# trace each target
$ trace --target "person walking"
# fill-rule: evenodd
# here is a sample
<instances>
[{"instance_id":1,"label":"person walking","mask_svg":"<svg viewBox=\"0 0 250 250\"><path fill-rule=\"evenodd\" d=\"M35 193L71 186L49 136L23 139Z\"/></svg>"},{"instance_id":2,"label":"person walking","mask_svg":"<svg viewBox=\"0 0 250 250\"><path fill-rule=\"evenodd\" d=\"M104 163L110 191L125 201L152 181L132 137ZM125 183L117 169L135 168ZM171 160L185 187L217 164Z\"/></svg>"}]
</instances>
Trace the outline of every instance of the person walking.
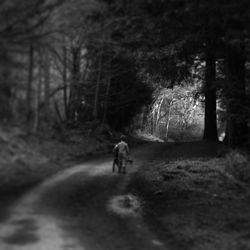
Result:
<instances>
[{"instance_id":1,"label":"person walking","mask_svg":"<svg viewBox=\"0 0 250 250\"><path fill-rule=\"evenodd\" d=\"M118 157L118 172L121 173L121 171L124 175L126 172L126 167L129 156L129 148L127 143L126 142L126 136L124 135L123 134L120 138L120 142L114 147L113 151L114 153L117 149ZM113 169L114 169L114 165L115 161L114 159L113 165Z\"/></svg>"}]
</instances>

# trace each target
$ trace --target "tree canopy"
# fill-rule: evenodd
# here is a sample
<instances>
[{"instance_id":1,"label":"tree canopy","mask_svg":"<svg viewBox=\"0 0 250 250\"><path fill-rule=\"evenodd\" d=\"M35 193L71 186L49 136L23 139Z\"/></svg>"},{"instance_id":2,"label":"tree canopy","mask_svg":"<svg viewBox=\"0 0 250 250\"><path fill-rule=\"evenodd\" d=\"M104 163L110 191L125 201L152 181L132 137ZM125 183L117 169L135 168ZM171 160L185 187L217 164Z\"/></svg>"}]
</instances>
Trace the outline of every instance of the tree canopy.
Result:
<instances>
[{"instance_id":1,"label":"tree canopy","mask_svg":"<svg viewBox=\"0 0 250 250\"><path fill-rule=\"evenodd\" d=\"M140 114L149 122L152 118L150 111L155 106L154 95L158 95L155 100L161 99L162 90L173 89L177 86L195 86L192 90L194 103L198 96L204 110L204 140L218 140L218 127L223 119L225 126L225 141L231 145L238 145L246 142L249 116L248 100L249 78L248 70L250 41L250 4L248 0L238 1L215 1L159 0L107 1L103 0L65 1L50 0L38 1L26 1L21 4L14 0L10 1L5 0L0 2L1 8L0 42L1 62L0 93L1 115L2 119L19 119L23 116L23 120L36 130L48 123L69 124L81 124L91 121L102 124L108 123L112 127L120 130L132 125L136 115ZM168 109L169 102L165 99L163 108L158 111L163 115ZM169 119L164 122L169 125Z\"/></svg>"}]
</instances>

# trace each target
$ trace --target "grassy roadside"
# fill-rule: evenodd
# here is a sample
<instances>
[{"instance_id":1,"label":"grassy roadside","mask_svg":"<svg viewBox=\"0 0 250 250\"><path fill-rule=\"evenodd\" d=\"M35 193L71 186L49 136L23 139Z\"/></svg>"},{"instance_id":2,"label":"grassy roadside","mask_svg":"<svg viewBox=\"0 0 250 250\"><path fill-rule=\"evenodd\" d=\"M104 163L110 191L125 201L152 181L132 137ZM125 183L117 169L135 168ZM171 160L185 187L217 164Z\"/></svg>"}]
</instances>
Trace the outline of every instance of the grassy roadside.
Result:
<instances>
[{"instance_id":1,"label":"grassy roadside","mask_svg":"<svg viewBox=\"0 0 250 250\"><path fill-rule=\"evenodd\" d=\"M14 200L33 186L39 183L48 177L58 172L81 162L95 155L102 154L110 151L112 145L110 141L106 136L101 134L92 136L87 135L81 130L73 130L69 131L64 136L51 133L43 134L28 134L18 127L0 127L0 208L1 212L0 216L0 220L6 217L6 213L5 212L10 204L12 204Z\"/></svg>"},{"instance_id":2,"label":"grassy roadside","mask_svg":"<svg viewBox=\"0 0 250 250\"><path fill-rule=\"evenodd\" d=\"M250 167L249 156L243 154L236 151L232 151L221 157L220 148L217 152L209 150L214 148L204 144L196 143L185 143L183 144L172 144L172 146L159 148L158 152L165 152L158 158L156 157L150 161L144 163L136 174L132 177L131 182L128 188L134 194L139 195L144 202L144 218L153 231L157 233L160 239L173 249L250 249L250 239L249 235L250 227L250 213L249 209L250 201Z\"/></svg>"}]
</instances>

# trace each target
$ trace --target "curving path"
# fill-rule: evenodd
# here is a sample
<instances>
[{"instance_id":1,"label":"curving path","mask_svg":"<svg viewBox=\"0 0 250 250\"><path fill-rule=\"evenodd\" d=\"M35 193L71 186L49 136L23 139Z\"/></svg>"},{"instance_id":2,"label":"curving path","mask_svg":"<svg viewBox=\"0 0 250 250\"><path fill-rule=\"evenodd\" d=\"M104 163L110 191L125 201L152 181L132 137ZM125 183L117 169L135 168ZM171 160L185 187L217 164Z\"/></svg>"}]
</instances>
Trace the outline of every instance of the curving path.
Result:
<instances>
[{"instance_id":1,"label":"curving path","mask_svg":"<svg viewBox=\"0 0 250 250\"><path fill-rule=\"evenodd\" d=\"M126 195L125 190L127 184L132 173L136 171L136 164L128 169L128 174L124 175L120 175L116 173L111 174L111 158L107 158L96 159L63 171L48 179L25 195L11 208L11 216L0 226L0 250L84 250L110 250L114 249L125 250L142 250L166 249L166 246L156 238L153 232L146 226L137 210L132 213L124 214L115 213L108 205L114 197L123 197L120 195ZM139 151L136 157L138 160L143 151Z\"/></svg>"}]
</instances>

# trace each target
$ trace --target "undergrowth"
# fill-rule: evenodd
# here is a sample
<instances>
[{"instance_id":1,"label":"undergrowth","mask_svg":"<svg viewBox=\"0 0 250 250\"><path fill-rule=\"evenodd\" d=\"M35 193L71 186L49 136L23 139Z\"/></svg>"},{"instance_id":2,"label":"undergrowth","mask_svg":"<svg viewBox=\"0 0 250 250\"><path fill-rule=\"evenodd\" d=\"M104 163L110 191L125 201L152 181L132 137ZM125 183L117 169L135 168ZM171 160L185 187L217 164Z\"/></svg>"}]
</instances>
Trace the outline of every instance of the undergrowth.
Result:
<instances>
[{"instance_id":1,"label":"undergrowth","mask_svg":"<svg viewBox=\"0 0 250 250\"><path fill-rule=\"evenodd\" d=\"M135 192L140 192L149 197L154 198L164 196L164 199L170 199L178 200L178 197L182 199L185 197L188 198L195 197L200 198L206 196L217 198L236 198L248 196L250 191L249 187L250 183L250 163L247 156L237 151L231 151L224 156L225 157L205 159L204 158L188 160L177 160L169 162L155 160L143 165L137 174L133 178L131 188L135 190Z\"/></svg>"},{"instance_id":2,"label":"undergrowth","mask_svg":"<svg viewBox=\"0 0 250 250\"><path fill-rule=\"evenodd\" d=\"M49 176L57 172L84 160L88 156L108 151L109 149L109 142L101 137L91 137L83 133L79 130L74 130L68 131L67 135L63 138L48 135L28 134L18 127L0 127L0 193L4 192L9 193L32 186Z\"/></svg>"}]
</instances>

